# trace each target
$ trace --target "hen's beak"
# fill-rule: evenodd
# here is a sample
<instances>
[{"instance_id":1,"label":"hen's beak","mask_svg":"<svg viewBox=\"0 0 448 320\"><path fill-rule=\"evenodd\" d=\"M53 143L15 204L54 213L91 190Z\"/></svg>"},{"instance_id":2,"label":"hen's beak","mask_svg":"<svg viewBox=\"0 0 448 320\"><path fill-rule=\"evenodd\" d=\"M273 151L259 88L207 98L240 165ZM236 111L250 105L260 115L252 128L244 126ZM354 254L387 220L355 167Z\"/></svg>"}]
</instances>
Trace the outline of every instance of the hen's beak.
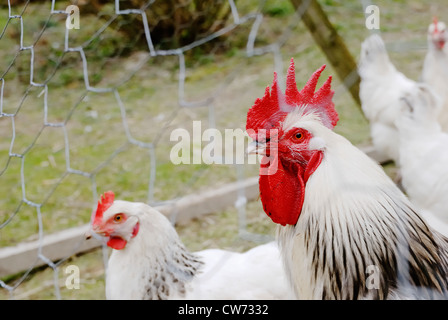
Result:
<instances>
[{"instance_id":1,"label":"hen's beak","mask_svg":"<svg viewBox=\"0 0 448 320\"><path fill-rule=\"evenodd\" d=\"M92 235L91 230L89 230L83 235L85 236L85 240L88 240L92 238Z\"/></svg>"},{"instance_id":2,"label":"hen's beak","mask_svg":"<svg viewBox=\"0 0 448 320\"><path fill-rule=\"evenodd\" d=\"M103 237L109 236L109 234L104 231L100 230L100 228L98 227L93 227L93 230L92 228L85 232L84 236L86 240L88 240L95 236L93 235L96 234Z\"/></svg>"}]
</instances>

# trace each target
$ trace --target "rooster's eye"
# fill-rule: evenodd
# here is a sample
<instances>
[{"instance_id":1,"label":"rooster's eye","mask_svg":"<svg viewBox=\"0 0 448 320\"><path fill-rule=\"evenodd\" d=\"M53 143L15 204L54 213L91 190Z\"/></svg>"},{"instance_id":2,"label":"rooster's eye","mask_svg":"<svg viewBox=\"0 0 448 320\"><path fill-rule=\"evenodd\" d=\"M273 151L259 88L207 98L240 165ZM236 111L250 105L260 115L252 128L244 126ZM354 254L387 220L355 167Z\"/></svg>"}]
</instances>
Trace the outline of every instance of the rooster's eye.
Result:
<instances>
[{"instance_id":1,"label":"rooster's eye","mask_svg":"<svg viewBox=\"0 0 448 320\"><path fill-rule=\"evenodd\" d=\"M123 219L123 214L118 214L114 216L114 221L117 222L121 222Z\"/></svg>"},{"instance_id":2,"label":"rooster's eye","mask_svg":"<svg viewBox=\"0 0 448 320\"><path fill-rule=\"evenodd\" d=\"M303 139L303 134L299 132L298 132L293 136L294 140L297 140L298 141Z\"/></svg>"}]
</instances>

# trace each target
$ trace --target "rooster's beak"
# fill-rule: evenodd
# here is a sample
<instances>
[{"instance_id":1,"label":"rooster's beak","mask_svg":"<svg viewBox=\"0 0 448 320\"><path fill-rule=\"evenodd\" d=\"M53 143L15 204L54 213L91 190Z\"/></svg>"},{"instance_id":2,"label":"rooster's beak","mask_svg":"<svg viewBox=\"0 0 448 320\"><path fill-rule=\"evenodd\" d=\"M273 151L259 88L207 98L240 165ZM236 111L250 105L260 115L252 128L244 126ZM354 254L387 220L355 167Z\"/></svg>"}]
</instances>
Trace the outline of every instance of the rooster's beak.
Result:
<instances>
[{"instance_id":1,"label":"rooster's beak","mask_svg":"<svg viewBox=\"0 0 448 320\"><path fill-rule=\"evenodd\" d=\"M267 155L266 154L266 150L268 146L267 142L254 141L250 143L246 151L246 153L247 155L252 154L257 154L263 156Z\"/></svg>"},{"instance_id":2,"label":"rooster's beak","mask_svg":"<svg viewBox=\"0 0 448 320\"><path fill-rule=\"evenodd\" d=\"M256 151L258 151L259 143L256 141L254 141L249 144L247 149L246 152L247 155L251 154L255 154L259 153Z\"/></svg>"}]
</instances>

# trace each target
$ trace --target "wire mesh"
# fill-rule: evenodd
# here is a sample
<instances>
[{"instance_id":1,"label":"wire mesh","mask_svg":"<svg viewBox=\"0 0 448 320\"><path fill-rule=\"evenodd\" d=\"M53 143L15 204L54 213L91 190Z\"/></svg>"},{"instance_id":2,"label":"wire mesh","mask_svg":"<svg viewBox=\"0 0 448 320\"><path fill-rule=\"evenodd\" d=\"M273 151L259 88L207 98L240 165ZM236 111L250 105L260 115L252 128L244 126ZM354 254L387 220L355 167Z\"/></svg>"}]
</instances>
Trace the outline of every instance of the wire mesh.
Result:
<instances>
[{"instance_id":1,"label":"wire mesh","mask_svg":"<svg viewBox=\"0 0 448 320\"><path fill-rule=\"evenodd\" d=\"M0 24L1 71L0 106L0 179L1 247L7 247L31 240L43 241L45 236L54 232L87 223L95 209L99 194L113 188L120 198L157 205L174 202L183 196L257 175L257 167L245 165L188 165L174 166L169 160L169 151L174 143L168 139L172 129L182 127L193 133L192 122L200 119L203 128L244 128L246 111L272 80L272 73L276 70L282 87L285 62L296 56L298 79L305 81L310 73L326 61L300 20L310 1L306 1L295 11L288 0L276 6L271 1L253 1L249 4L232 0L221 1L229 14L210 32L183 43L155 42L156 28L167 19L176 19L177 10L188 8L196 1L179 1L167 15L153 18L157 1L92 1L92 8L100 8L96 13L84 13L80 2L79 30L66 27L74 20L73 10L66 10L72 3L60 1L9 1L2 6ZM14 292L41 262L53 270L54 297L61 300L59 267L69 259L81 244L76 242L63 260L52 261L39 249L33 264L24 267L26 271L12 281L0 280L0 286L14 298ZM248 200L244 188L240 188L235 206L238 217L239 237L257 242L270 240L272 236L249 231L247 219ZM352 83L351 77L335 82L335 100L347 106L341 110L344 120L353 118L366 125L347 93L344 83ZM349 46L370 33L363 26L365 16L363 10L371 1L355 1L343 14L353 14L352 23L364 31L355 39L348 39ZM188 33L195 25L190 23L170 32L177 34ZM368 141L368 128L361 133L357 132L355 143ZM421 55L423 46L412 46ZM201 151L200 147L194 145L192 153ZM352 50L355 56L359 50L356 46ZM288 10L295 13L283 15Z\"/></svg>"}]
</instances>

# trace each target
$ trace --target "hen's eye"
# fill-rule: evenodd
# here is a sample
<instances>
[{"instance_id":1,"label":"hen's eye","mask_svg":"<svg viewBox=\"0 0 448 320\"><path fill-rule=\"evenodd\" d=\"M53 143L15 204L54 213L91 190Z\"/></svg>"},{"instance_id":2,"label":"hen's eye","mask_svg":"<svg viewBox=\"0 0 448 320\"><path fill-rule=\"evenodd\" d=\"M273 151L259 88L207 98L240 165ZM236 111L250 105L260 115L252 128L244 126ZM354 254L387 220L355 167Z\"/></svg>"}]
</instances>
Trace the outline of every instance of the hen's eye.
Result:
<instances>
[{"instance_id":1,"label":"hen's eye","mask_svg":"<svg viewBox=\"0 0 448 320\"><path fill-rule=\"evenodd\" d=\"M123 214L118 214L114 216L114 220L115 222L119 222L123 220Z\"/></svg>"}]
</instances>

